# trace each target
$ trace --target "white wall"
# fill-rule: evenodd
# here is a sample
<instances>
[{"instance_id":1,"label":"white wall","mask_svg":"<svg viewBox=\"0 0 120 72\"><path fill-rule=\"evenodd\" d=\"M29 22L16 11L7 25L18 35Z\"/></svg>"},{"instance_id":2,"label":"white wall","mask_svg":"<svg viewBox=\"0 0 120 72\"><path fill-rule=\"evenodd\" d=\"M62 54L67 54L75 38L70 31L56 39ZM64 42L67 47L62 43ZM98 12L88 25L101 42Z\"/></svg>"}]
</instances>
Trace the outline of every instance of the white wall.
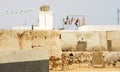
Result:
<instances>
[{"instance_id":1,"label":"white wall","mask_svg":"<svg viewBox=\"0 0 120 72\"><path fill-rule=\"evenodd\" d=\"M112 50L119 51L120 51L120 31L108 31L107 37L108 36L107 38L109 38L107 39L112 41Z\"/></svg>"},{"instance_id":2,"label":"white wall","mask_svg":"<svg viewBox=\"0 0 120 72\"><path fill-rule=\"evenodd\" d=\"M31 30L32 28L32 26L15 26L11 28L14 30Z\"/></svg>"},{"instance_id":3,"label":"white wall","mask_svg":"<svg viewBox=\"0 0 120 72\"><path fill-rule=\"evenodd\" d=\"M87 48L85 49L90 50L95 50L99 48L99 50L101 46L101 50L107 50L106 33L105 31L62 31L61 36L62 34L62 43L61 41L62 45L62 49L66 49L71 48L75 50L76 48L77 42L79 41L86 41L87 43ZM83 40L82 39L83 37Z\"/></svg>"},{"instance_id":4,"label":"white wall","mask_svg":"<svg viewBox=\"0 0 120 72\"><path fill-rule=\"evenodd\" d=\"M120 30L120 25L86 25L79 27L79 30L82 31L109 31L116 30Z\"/></svg>"},{"instance_id":5,"label":"white wall","mask_svg":"<svg viewBox=\"0 0 120 72\"><path fill-rule=\"evenodd\" d=\"M36 29L45 29L52 30L53 28L53 16L52 11L39 11L39 26L38 24L39 28L37 27L33 28Z\"/></svg>"}]
</instances>

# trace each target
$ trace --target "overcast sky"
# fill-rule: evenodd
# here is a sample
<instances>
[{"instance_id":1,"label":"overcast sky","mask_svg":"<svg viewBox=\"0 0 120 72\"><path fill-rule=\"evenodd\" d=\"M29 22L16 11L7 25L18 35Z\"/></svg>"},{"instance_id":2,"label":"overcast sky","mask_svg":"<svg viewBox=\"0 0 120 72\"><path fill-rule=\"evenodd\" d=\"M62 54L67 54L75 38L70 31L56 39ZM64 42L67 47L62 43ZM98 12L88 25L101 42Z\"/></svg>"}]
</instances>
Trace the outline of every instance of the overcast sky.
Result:
<instances>
[{"instance_id":1,"label":"overcast sky","mask_svg":"<svg viewBox=\"0 0 120 72\"><path fill-rule=\"evenodd\" d=\"M112 24L116 25L117 23L117 8L119 8L120 10L120 0L0 0L0 28L5 28L3 29L11 28L13 26L21 25L25 25L25 21L26 22L26 26L31 25L37 25L38 23L38 15L39 7L42 5L46 4L50 5L50 9L53 11L54 19L54 28L62 27L63 26L63 22L62 22L64 17L68 15L85 15L87 20L87 25L96 24L102 24L100 25L107 24ZM20 13L18 12L22 10L26 12L23 13ZM13 11L13 12L17 12L15 14L9 13ZM33 11L28 11L31 10Z\"/></svg>"}]
</instances>

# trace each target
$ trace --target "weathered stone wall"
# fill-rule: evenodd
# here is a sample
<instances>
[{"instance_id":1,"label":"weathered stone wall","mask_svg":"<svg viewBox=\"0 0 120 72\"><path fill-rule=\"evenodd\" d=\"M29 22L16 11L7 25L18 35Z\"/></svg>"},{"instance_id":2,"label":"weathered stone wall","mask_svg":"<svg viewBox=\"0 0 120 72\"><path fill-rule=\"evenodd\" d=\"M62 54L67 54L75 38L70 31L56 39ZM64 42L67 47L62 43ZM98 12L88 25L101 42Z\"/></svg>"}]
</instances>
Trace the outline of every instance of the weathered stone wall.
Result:
<instances>
[{"instance_id":1,"label":"weathered stone wall","mask_svg":"<svg viewBox=\"0 0 120 72\"><path fill-rule=\"evenodd\" d=\"M112 50L115 51L120 51L120 31L108 31L107 34L107 39L112 41Z\"/></svg>"},{"instance_id":2,"label":"weathered stone wall","mask_svg":"<svg viewBox=\"0 0 120 72\"><path fill-rule=\"evenodd\" d=\"M87 43L87 48L88 52L90 50L107 50L106 36L106 32L102 31L81 31L83 32L79 32L77 33L78 41L86 41Z\"/></svg>"},{"instance_id":3,"label":"weathered stone wall","mask_svg":"<svg viewBox=\"0 0 120 72\"><path fill-rule=\"evenodd\" d=\"M61 57L61 52L62 54L61 49L61 42L59 38L60 32L61 31L33 31L34 38L32 42L33 48L36 47L34 48L44 47L48 48L50 52L50 55L53 56Z\"/></svg>"},{"instance_id":4,"label":"weathered stone wall","mask_svg":"<svg viewBox=\"0 0 120 72\"><path fill-rule=\"evenodd\" d=\"M67 48L71 49L76 50L77 42L80 41L86 41L87 43L87 48L85 48L89 51L90 50L94 50L102 48L100 49L103 50L107 50L107 40L112 40L112 50L120 50L120 35L119 37L120 31L107 31L109 32L103 31L66 31L50 30L0 30L0 50L21 50L32 49L36 49L47 48L49 51L51 56L61 57L61 52L62 54L61 48L63 49L67 49ZM61 40L60 37L60 33L61 35Z\"/></svg>"},{"instance_id":5,"label":"weathered stone wall","mask_svg":"<svg viewBox=\"0 0 120 72\"><path fill-rule=\"evenodd\" d=\"M87 48L86 49L87 51L92 50L99 50L101 47L101 50L107 50L107 45L106 36L106 32L104 31L63 31L61 32L62 38L62 43L61 41L62 45L62 49L66 49L70 48L74 50L76 49L77 43L79 41L86 41L87 43Z\"/></svg>"},{"instance_id":6,"label":"weathered stone wall","mask_svg":"<svg viewBox=\"0 0 120 72\"><path fill-rule=\"evenodd\" d=\"M61 43L62 49L75 49L76 48L77 40L77 32L69 31L62 31L61 34Z\"/></svg>"},{"instance_id":7,"label":"weathered stone wall","mask_svg":"<svg viewBox=\"0 0 120 72\"><path fill-rule=\"evenodd\" d=\"M19 49L19 43L16 32L15 31L7 30L0 30L0 50L7 50L11 49L9 50L15 49Z\"/></svg>"},{"instance_id":8,"label":"weathered stone wall","mask_svg":"<svg viewBox=\"0 0 120 72\"><path fill-rule=\"evenodd\" d=\"M61 54L61 42L59 38L60 31L45 30L41 31L43 30L40 31L36 30L37 31L33 30L35 31L31 30L0 30L0 50L18 50L22 49L20 50L32 49L36 49L47 48L49 51L50 55L53 55L58 57L59 56L60 58Z\"/></svg>"}]
</instances>

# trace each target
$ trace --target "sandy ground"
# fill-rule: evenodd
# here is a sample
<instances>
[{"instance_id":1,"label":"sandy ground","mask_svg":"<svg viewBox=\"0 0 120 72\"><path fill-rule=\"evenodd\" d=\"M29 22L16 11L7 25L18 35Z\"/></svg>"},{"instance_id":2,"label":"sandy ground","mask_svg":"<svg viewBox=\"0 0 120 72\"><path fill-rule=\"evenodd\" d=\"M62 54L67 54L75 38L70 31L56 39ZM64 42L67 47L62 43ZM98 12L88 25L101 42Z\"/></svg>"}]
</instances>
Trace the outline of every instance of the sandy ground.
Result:
<instances>
[{"instance_id":1,"label":"sandy ground","mask_svg":"<svg viewBox=\"0 0 120 72\"><path fill-rule=\"evenodd\" d=\"M58 70L59 71L55 70L50 70L50 72L120 72L120 67L109 67L105 68L101 67L93 67L95 68L91 67L78 67L78 65L71 65L73 66L69 66L69 70L65 69L67 70L62 71Z\"/></svg>"}]
</instances>

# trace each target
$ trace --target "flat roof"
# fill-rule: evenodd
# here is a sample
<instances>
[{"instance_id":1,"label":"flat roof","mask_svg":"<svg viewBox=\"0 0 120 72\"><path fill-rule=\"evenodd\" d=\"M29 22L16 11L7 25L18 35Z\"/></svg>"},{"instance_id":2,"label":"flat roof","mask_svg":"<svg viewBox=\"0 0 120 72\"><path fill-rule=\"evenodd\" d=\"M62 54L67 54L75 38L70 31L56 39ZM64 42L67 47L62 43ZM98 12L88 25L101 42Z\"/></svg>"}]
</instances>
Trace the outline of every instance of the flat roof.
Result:
<instances>
[{"instance_id":1,"label":"flat roof","mask_svg":"<svg viewBox=\"0 0 120 72\"><path fill-rule=\"evenodd\" d=\"M82 31L109 31L116 30L120 30L120 25L86 25L79 27L79 30Z\"/></svg>"}]
</instances>

